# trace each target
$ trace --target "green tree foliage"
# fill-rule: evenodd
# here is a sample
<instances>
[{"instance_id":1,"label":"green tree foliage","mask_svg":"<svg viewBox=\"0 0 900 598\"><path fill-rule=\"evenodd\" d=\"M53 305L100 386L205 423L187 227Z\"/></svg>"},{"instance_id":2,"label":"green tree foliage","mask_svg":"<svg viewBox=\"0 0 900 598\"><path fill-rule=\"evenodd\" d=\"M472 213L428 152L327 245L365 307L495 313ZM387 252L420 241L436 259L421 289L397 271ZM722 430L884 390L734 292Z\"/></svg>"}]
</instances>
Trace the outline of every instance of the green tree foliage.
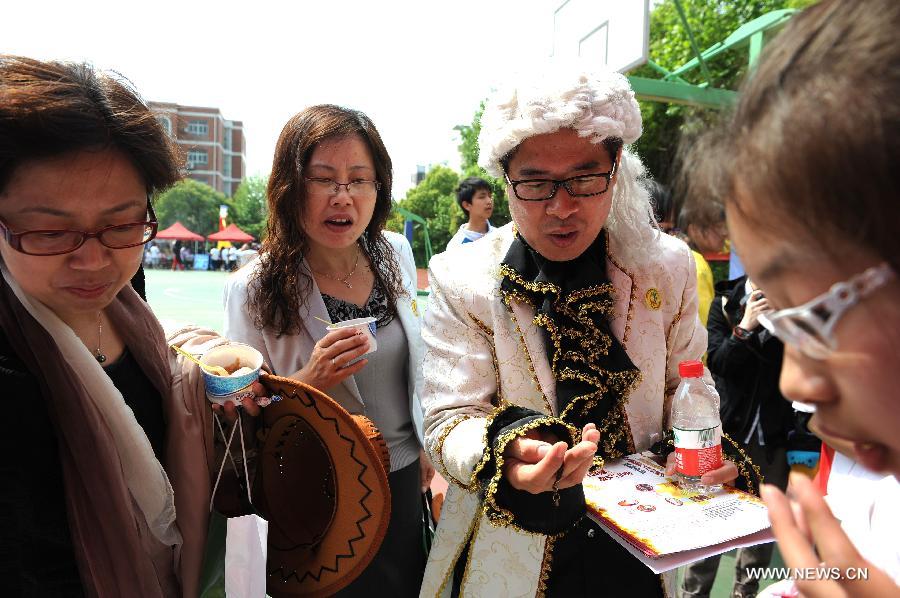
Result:
<instances>
[{"instance_id":1,"label":"green tree foliage","mask_svg":"<svg viewBox=\"0 0 900 598\"><path fill-rule=\"evenodd\" d=\"M268 213L266 193L268 176L252 176L243 180L232 198L234 209L230 214L235 224L261 241L265 233Z\"/></svg>"},{"instance_id":2,"label":"green tree foliage","mask_svg":"<svg viewBox=\"0 0 900 598\"><path fill-rule=\"evenodd\" d=\"M670 184L674 174L675 151L682 133L690 135L706 126L716 116L713 110L658 102L641 102L644 131L634 146L655 179ZM724 39L743 24L774 10L803 7L812 4L814 0L680 0L689 24L701 51ZM650 14L649 58L667 70L674 70L694 57L689 39L673 0L661 0ZM710 85L720 88L736 90L747 68L748 54L737 50L723 53L707 63L711 76ZM685 74L683 78L694 85L706 82L701 70L697 68ZM660 78L659 74L649 66L644 66L629 74L651 78Z\"/></svg>"},{"instance_id":3,"label":"green tree foliage","mask_svg":"<svg viewBox=\"0 0 900 598\"><path fill-rule=\"evenodd\" d=\"M154 203L154 208L160 224L160 229L166 228L178 221L190 230L199 234L206 236L218 230L219 206L223 204L227 205L231 203L223 193L216 191L208 185L191 179L184 179L171 187L166 191L159 195Z\"/></svg>"},{"instance_id":4,"label":"green tree foliage","mask_svg":"<svg viewBox=\"0 0 900 598\"><path fill-rule=\"evenodd\" d=\"M478 139L481 128L481 119L486 102L482 101L470 124L457 126L456 130L460 133L461 142L458 147L461 157L463 172L463 178L474 176L480 177L491 183L494 202L494 208L491 223L495 226L501 226L511 221L506 193L506 186L503 180L489 176L485 170L478 165L478 156L479 152Z\"/></svg>"},{"instance_id":5,"label":"green tree foliage","mask_svg":"<svg viewBox=\"0 0 900 598\"><path fill-rule=\"evenodd\" d=\"M446 166L437 166L429 170L424 179L415 187L409 190L405 198L398 203L399 206L424 218L428 223L428 231L433 250L437 252L442 252L451 237L465 220L463 212L456 202L455 190L460 180L460 175ZM424 268L426 261L424 235L417 230L414 236L413 249L417 265ZM389 228L402 232L403 217L395 212L391 219ZM421 226L416 224L417 229Z\"/></svg>"}]
</instances>

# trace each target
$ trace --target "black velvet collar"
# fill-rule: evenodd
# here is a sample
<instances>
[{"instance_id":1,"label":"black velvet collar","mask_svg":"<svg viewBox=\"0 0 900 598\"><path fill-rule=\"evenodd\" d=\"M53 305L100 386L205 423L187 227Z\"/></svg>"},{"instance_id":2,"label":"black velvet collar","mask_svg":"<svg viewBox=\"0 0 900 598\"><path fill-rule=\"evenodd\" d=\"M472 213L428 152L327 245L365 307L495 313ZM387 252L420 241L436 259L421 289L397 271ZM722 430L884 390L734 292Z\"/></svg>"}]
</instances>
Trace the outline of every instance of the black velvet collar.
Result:
<instances>
[{"instance_id":1,"label":"black velvet collar","mask_svg":"<svg viewBox=\"0 0 900 598\"><path fill-rule=\"evenodd\" d=\"M640 379L640 373L610 329L609 318L613 310L615 290L609 280L606 270L606 233L604 229L593 244L580 256L568 262L554 262L546 259L530 247L522 237L517 233L501 265L501 293L507 306L514 300L530 304L536 312L532 323L544 330L548 358L556 381L557 404L560 417L580 430L586 423L595 423L602 435L598 454L606 458L616 458L634 452L625 411L628 396Z\"/></svg>"}]
</instances>

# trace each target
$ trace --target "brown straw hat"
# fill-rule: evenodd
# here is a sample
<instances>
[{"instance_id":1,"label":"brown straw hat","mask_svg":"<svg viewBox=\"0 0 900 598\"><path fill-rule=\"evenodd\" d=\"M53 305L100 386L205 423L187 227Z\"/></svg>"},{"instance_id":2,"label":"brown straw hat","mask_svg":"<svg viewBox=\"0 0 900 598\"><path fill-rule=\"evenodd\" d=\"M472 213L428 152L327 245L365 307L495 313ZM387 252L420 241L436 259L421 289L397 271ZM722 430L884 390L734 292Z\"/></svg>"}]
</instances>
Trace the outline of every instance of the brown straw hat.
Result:
<instances>
[{"instance_id":1,"label":"brown straw hat","mask_svg":"<svg viewBox=\"0 0 900 598\"><path fill-rule=\"evenodd\" d=\"M299 596L329 596L351 583L368 565L378 550L385 535L390 517L391 501L387 477L389 458L385 441L373 423L365 416L351 414L322 392L294 380L264 374L260 380L269 391L282 397L263 410L259 420L262 445L255 483L255 504L268 523L267 593L275 598Z\"/></svg>"}]
</instances>

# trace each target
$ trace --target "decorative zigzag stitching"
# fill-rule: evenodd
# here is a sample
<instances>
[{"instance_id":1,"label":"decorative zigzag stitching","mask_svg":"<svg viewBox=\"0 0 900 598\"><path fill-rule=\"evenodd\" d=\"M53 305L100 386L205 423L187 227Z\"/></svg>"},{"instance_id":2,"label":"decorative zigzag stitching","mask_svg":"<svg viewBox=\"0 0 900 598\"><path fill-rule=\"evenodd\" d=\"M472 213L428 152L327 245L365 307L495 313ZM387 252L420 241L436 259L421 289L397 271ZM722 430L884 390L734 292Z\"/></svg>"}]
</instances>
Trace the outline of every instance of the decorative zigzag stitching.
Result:
<instances>
[{"instance_id":1,"label":"decorative zigzag stitching","mask_svg":"<svg viewBox=\"0 0 900 598\"><path fill-rule=\"evenodd\" d=\"M348 442L351 446L351 458L363 468L357 477L360 483L367 491L359 503L367 514L355 522L359 532L358 536L350 539L348 543L350 554L339 554L335 556L335 564L334 568L323 565L317 575L308 570L301 579L295 570L285 576L284 566L268 571L269 576L278 574L284 583L293 578L301 584L308 576L319 582L324 571L338 573L337 563L342 558L346 559L353 558L356 554L353 544L365 537L361 524L373 516L365 502L374 491L361 479L369 467L355 456L356 441L341 434L338 425L338 420L334 417L327 417L320 411L315 399L310 399L309 404L293 391L292 398L299 400L307 407L312 406L320 417L324 420L333 422L334 428L340 438Z\"/></svg>"}]
</instances>

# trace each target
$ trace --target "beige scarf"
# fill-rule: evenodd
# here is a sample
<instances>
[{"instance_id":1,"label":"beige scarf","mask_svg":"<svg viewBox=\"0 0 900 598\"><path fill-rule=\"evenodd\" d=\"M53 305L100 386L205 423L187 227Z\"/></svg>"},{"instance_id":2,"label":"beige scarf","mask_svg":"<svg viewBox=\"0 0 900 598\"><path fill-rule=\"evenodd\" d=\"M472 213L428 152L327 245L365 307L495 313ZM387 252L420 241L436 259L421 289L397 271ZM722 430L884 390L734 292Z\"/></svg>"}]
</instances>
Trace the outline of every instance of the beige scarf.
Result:
<instances>
[{"instance_id":1,"label":"beige scarf","mask_svg":"<svg viewBox=\"0 0 900 598\"><path fill-rule=\"evenodd\" d=\"M44 305L28 296L0 263L0 324L20 358L37 378L55 428L66 488L67 510L75 552L86 594L96 596L168 596L179 590L175 575L175 556L182 539L176 524L173 491L163 466L157 460L148 439L119 392L88 349L66 324ZM162 329L153 314L130 286L125 286L105 311L140 366L164 399L171 391L171 378Z\"/></svg>"}]
</instances>

